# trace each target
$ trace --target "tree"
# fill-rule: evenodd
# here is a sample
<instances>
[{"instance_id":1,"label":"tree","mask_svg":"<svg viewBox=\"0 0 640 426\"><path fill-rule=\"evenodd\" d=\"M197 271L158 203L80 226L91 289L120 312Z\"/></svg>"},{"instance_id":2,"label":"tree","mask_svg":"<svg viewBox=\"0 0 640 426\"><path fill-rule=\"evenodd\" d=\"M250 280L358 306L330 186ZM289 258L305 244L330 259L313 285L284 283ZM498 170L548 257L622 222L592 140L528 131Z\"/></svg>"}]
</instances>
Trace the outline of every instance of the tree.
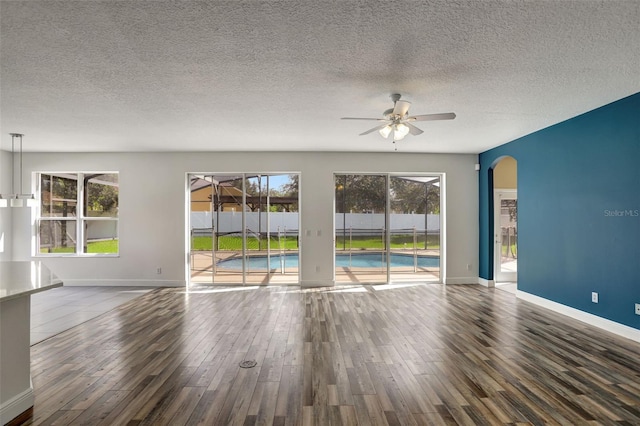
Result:
<instances>
[{"instance_id":1,"label":"tree","mask_svg":"<svg viewBox=\"0 0 640 426\"><path fill-rule=\"evenodd\" d=\"M267 188L267 181L273 178L266 175L249 175L245 180L244 188L247 199L247 205L251 211L266 210L267 194L271 197L280 197L284 198L295 199L295 202L278 204L280 207L285 209L290 212L298 212L298 189L299 175L287 175L289 181L278 187L271 187ZM230 185L242 191L243 187L241 178L230 181ZM277 205L270 205L270 211L275 212L280 210Z\"/></svg>"},{"instance_id":2,"label":"tree","mask_svg":"<svg viewBox=\"0 0 640 426\"><path fill-rule=\"evenodd\" d=\"M392 211L400 213L438 214L440 209L440 192L439 187L432 185L437 181L424 182L398 177L391 177L391 192L392 196L391 207Z\"/></svg>"},{"instance_id":3,"label":"tree","mask_svg":"<svg viewBox=\"0 0 640 426\"><path fill-rule=\"evenodd\" d=\"M281 190L283 194L289 196L298 198L299 188L299 174L291 174L293 175L288 175L289 181L281 186Z\"/></svg>"},{"instance_id":4,"label":"tree","mask_svg":"<svg viewBox=\"0 0 640 426\"><path fill-rule=\"evenodd\" d=\"M384 213L386 205L386 177L379 175L338 175L336 178L336 212L341 213L346 213L350 212L359 213Z\"/></svg>"},{"instance_id":5,"label":"tree","mask_svg":"<svg viewBox=\"0 0 640 426\"><path fill-rule=\"evenodd\" d=\"M112 216L118 206L118 201L119 191L117 179L117 175L111 174L102 174L98 175L85 175L87 197L86 214L90 216Z\"/></svg>"},{"instance_id":6,"label":"tree","mask_svg":"<svg viewBox=\"0 0 640 426\"><path fill-rule=\"evenodd\" d=\"M298 212L299 208L298 200L299 200L299 174L291 174L287 176L289 180L281 186L279 191L274 189L275 194L270 194L276 196L281 196L287 198L291 198L297 200L293 203L289 204L285 207L289 212Z\"/></svg>"}]
</instances>

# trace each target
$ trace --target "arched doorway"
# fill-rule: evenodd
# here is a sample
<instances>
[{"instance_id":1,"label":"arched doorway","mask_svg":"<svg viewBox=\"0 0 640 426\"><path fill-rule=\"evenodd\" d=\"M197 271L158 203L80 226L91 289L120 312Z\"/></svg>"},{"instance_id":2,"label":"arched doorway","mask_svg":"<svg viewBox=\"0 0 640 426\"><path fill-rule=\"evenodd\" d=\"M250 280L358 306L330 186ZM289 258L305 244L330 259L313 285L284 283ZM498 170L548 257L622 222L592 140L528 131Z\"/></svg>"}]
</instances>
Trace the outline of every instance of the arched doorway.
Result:
<instances>
[{"instance_id":1,"label":"arched doorway","mask_svg":"<svg viewBox=\"0 0 640 426\"><path fill-rule=\"evenodd\" d=\"M497 287L515 291L517 287L518 240L517 214L518 210L517 189L517 162L513 157L507 156L499 159L493 166L494 222L494 279Z\"/></svg>"}]
</instances>

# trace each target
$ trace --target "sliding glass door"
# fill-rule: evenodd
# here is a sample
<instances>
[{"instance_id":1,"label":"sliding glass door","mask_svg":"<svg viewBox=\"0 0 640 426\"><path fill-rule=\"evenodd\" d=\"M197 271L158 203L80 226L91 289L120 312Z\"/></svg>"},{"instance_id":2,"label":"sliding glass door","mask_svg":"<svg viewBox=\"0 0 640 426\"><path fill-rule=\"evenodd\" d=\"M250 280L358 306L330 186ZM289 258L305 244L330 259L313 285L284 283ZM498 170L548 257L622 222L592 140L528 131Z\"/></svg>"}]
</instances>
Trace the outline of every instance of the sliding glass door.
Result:
<instances>
[{"instance_id":1,"label":"sliding glass door","mask_svg":"<svg viewBox=\"0 0 640 426\"><path fill-rule=\"evenodd\" d=\"M238 174L211 174L190 176L190 225L191 241L190 245L191 283L249 284L298 283L298 174L273 174L243 173Z\"/></svg>"},{"instance_id":2,"label":"sliding glass door","mask_svg":"<svg viewBox=\"0 0 640 426\"><path fill-rule=\"evenodd\" d=\"M335 263L336 281L382 283L387 282L387 266L386 209L387 179L385 175L345 175L335 175L335 248L336 252Z\"/></svg>"},{"instance_id":3,"label":"sliding glass door","mask_svg":"<svg viewBox=\"0 0 640 426\"><path fill-rule=\"evenodd\" d=\"M436 176L392 176L390 178L390 189L389 193L390 203L389 227L390 239L390 280L395 281L400 281L407 278L414 279L439 280L440 238L440 178Z\"/></svg>"},{"instance_id":4,"label":"sliding glass door","mask_svg":"<svg viewBox=\"0 0 640 426\"><path fill-rule=\"evenodd\" d=\"M336 281L342 283L381 283L409 280L440 281L440 175L354 174L335 174L335 267Z\"/></svg>"}]
</instances>

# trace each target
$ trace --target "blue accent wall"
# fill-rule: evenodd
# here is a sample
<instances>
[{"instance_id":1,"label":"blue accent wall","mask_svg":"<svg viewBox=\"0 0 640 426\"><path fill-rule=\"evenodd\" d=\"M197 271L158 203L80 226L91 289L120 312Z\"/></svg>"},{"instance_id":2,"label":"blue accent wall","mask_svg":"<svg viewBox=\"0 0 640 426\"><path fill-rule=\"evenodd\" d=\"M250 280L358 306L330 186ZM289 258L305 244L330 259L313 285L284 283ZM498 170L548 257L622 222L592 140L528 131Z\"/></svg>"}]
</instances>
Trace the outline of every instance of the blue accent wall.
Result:
<instances>
[{"instance_id":1,"label":"blue accent wall","mask_svg":"<svg viewBox=\"0 0 640 426\"><path fill-rule=\"evenodd\" d=\"M634 314L634 303L640 303L640 92L633 95L480 154L480 277L493 280L493 207L492 168L502 156L512 156L517 160L518 188L518 289L640 330L640 316ZM591 295L594 291L599 293L599 304L591 303Z\"/></svg>"}]
</instances>

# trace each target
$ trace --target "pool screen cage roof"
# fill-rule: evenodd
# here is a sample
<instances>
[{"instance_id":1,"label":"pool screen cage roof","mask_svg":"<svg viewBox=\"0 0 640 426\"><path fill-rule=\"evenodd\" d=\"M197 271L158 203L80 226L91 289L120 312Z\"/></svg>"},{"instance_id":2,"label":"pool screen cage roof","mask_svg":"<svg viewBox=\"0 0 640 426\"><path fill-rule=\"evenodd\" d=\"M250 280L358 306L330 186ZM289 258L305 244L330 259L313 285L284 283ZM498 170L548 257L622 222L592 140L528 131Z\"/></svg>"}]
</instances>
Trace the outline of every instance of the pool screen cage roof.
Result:
<instances>
[{"instance_id":1,"label":"pool screen cage roof","mask_svg":"<svg viewBox=\"0 0 640 426\"><path fill-rule=\"evenodd\" d=\"M232 175L210 175L191 175L191 181L190 183L191 191L195 191L207 186L216 185L220 185L225 184L230 185L234 182L240 181L244 178L242 174ZM256 177L259 175L248 175L244 177L250 178L252 177Z\"/></svg>"},{"instance_id":2,"label":"pool screen cage roof","mask_svg":"<svg viewBox=\"0 0 640 426\"><path fill-rule=\"evenodd\" d=\"M234 186L234 182L240 182L244 179L258 178L259 179L270 176L269 174L239 174L213 174L191 175L190 188L192 192L199 190L206 187L234 187L240 190L242 189ZM299 202L297 194L294 196L275 196L269 195L269 205L279 205L291 212L291 208ZM265 205L269 188L267 186L267 191L263 194L245 194L246 204L252 211L260 208L259 205ZM223 194L222 191L216 191L215 196L216 206L228 203L242 204L242 200L231 194Z\"/></svg>"},{"instance_id":3,"label":"pool screen cage roof","mask_svg":"<svg viewBox=\"0 0 640 426\"><path fill-rule=\"evenodd\" d=\"M218 175L216 174L212 175L207 174L203 175L191 175L191 191L195 191L207 186L211 186L211 184L225 185L230 185L234 182L241 181L243 178L242 174L223 175L223 174ZM440 176L399 176L399 178L406 180L425 183L431 183L439 187L440 180ZM252 178L266 176L265 174L246 174L245 178Z\"/></svg>"}]
</instances>

